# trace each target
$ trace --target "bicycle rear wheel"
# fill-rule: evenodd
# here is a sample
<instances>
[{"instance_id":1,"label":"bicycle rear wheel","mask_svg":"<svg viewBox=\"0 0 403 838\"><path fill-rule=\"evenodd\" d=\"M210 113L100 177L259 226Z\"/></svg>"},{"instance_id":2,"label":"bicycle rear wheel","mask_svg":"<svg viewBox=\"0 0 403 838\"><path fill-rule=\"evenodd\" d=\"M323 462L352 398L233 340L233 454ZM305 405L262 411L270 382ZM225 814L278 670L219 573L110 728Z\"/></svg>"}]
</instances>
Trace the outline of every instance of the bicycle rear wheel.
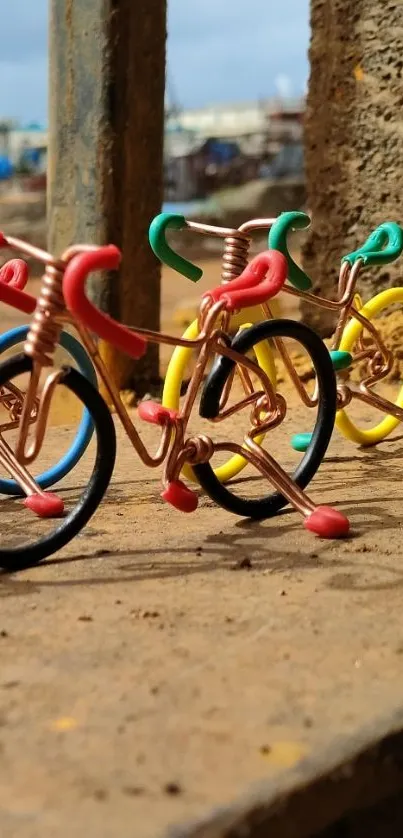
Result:
<instances>
[{"instance_id":1,"label":"bicycle rear wheel","mask_svg":"<svg viewBox=\"0 0 403 838\"><path fill-rule=\"evenodd\" d=\"M15 571L34 565L63 547L85 526L97 508L109 484L114 465L116 452L116 438L114 425L109 411L101 396L91 383L75 369L65 367L60 385L73 393L88 411L95 431L96 448L93 467L84 489L78 499L74 495L71 511L66 514L55 527L48 531L55 519L38 520L32 512L16 501L6 500L8 511L11 503L12 516L8 526L2 522L2 531L0 537L0 567L8 571ZM24 355L19 355L0 364L0 388L17 377L32 372L32 360ZM27 534L32 537L30 542L26 540Z\"/></svg>"},{"instance_id":2,"label":"bicycle rear wheel","mask_svg":"<svg viewBox=\"0 0 403 838\"><path fill-rule=\"evenodd\" d=\"M280 319L259 323L240 333L233 340L231 345L238 353L247 354L258 342L280 338L289 338L301 345L310 357L318 386L318 402L316 419L310 443L301 461L291 477L300 488L306 487L317 471L327 450L333 432L336 410L336 380L329 353L322 340L308 327L296 321ZM288 503L286 497L278 492L256 498L241 497L218 480L210 462L194 466L194 471L204 491L219 505L237 515L257 519L267 518L272 516ZM203 388L199 411L203 418L214 419L218 416L221 397L235 362L222 355L216 362Z\"/></svg>"}]
</instances>

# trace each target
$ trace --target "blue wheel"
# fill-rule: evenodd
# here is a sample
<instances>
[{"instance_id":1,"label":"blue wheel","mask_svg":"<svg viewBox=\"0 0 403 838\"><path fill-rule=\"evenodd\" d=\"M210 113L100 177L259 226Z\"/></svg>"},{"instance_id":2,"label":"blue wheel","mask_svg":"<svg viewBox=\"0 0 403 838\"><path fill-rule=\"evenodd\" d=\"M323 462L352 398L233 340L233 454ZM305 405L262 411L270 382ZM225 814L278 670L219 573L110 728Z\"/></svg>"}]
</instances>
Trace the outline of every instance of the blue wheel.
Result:
<instances>
[{"instance_id":1,"label":"blue wheel","mask_svg":"<svg viewBox=\"0 0 403 838\"><path fill-rule=\"evenodd\" d=\"M35 476L36 481L42 489L48 488L64 478L77 464L84 453L91 439L94 429L90 414L85 407L75 439L69 449L57 463L39 476ZM83 376L97 388L97 379L94 367L86 351L76 338L67 332L62 331L60 338L60 344L75 362ZM13 329L0 336L0 353L4 352L25 341L29 327L21 326ZM23 496L20 487L13 479L0 479L0 493L17 496Z\"/></svg>"}]
</instances>

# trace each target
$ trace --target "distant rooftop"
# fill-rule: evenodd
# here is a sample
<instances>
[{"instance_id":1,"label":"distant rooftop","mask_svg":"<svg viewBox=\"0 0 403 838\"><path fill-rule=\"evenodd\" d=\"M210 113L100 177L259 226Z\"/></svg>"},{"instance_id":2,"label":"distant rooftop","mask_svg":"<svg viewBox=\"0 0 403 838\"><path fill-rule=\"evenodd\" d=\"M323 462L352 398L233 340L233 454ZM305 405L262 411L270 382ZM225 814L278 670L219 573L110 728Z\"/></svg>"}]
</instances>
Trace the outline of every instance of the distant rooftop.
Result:
<instances>
[{"instance_id":1,"label":"distant rooftop","mask_svg":"<svg viewBox=\"0 0 403 838\"><path fill-rule=\"evenodd\" d=\"M195 108L186 108L181 111L192 115L202 113L219 113L227 110L244 112L250 110L261 109L269 113L271 112L276 113L279 111L292 112L304 109L305 105L305 96L288 98L274 97L263 99L250 100L246 101L224 102L211 104Z\"/></svg>"},{"instance_id":2,"label":"distant rooftop","mask_svg":"<svg viewBox=\"0 0 403 838\"><path fill-rule=\"evenodd\" d=\"M7 127L10 131L25 132L33 132L44 133L48 131L47 125L34 121L22 124L17 122L14 120L5 117L3 118L0 117L0 125Z\"/></svg>"},{"instance_id":3,"label":"distant rooftop","mask_svg":"<svg viewBox=\"0 0 403 838\"><path fill-rule=\"evenodd\" d=\"M24 132L39 132L43 133L47 131L47 126L40 123L34 122L24 124L20 125L16 125L13 130Z\"/></svg>"}]
</instances>

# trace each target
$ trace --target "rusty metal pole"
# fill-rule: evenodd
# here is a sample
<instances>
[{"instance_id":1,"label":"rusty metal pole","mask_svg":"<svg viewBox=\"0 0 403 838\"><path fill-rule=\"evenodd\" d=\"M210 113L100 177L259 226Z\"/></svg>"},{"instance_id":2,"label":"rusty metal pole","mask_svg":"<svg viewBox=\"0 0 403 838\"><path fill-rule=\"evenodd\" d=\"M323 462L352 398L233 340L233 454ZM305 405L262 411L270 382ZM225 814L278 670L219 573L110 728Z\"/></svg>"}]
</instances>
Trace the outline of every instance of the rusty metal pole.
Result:
<instances>
[{"instance_id":1,"label":"rusty metal pole","mask_svg":"<svg viewBox=\"0 0 403 838\"><path fill-rule=\"evenodd\" d=\"M154 215L161 211L162 183L166 18L166 0L50 0L50 87L48 197L49 248L58 253L71 242L114 243L123 250L121 273L108 276L95 276L90 284L90 296L103 310L124 323L158 329L160 312L160 270L148 244L148 226ZM152 345L144 359L135 362L104 346L101 351L120 389L133 389L140 395L158 379L158 348Z\"/></svg>"}]
</instances>

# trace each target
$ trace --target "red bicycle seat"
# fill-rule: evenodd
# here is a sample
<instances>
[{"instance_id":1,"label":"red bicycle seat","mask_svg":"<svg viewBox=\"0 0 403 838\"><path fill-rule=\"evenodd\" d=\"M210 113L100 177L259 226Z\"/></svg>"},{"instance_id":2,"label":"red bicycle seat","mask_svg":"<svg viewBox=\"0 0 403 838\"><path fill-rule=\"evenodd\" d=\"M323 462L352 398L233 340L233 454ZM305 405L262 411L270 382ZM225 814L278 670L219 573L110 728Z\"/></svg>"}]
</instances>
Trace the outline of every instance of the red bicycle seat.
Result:
<instances>
[{"instance_id":1,"label":"red bicycle seat","mask_svg":"<svg viewBox=\"0 0 403 838\"><path fill-rule=\"evenodd\" d=\"M5 303L27 314L31 314L34 310L36 305L36 298L22 290L25 286L27 282L29 273L27 264L24 260L16 258L8 261L0 269L0 301ZM1 234L0 232L0 247L1 245Z\"/></svg>"},{"instance_id":2,"label":"red bicycle seat","mask_svg":"<svg viewBox=\"0 0 403 838\"><path fill-rule=\"evenodd\" d=\"M221 285L205 294L203 298L209 298L215 302L224 300L227 311L232 311L257 305L266 302L277 294L282 288L287 278L288 267L286 258L281 252L274 250L268 250L259 254L252 259L240 276L225 285Z\"/></svg>"},{"instance_id":3,"label":"red bicycle seat","mask_svg":"<svg viewBox=\"0 0 403 838\"><path fill-rule=\"evenodd\" d=\"M99 270L113 270L117 268L121 259L121 252L115 245L107 245L92 251L87 251L73 256L66 266L63 281L63 293L67 307L88 329L126 354L135 359L139 358L144 354L147 344L144 339L100 310L90 302L85 293L84 285L89 273Z\"/></svg>"}]
</instances>

